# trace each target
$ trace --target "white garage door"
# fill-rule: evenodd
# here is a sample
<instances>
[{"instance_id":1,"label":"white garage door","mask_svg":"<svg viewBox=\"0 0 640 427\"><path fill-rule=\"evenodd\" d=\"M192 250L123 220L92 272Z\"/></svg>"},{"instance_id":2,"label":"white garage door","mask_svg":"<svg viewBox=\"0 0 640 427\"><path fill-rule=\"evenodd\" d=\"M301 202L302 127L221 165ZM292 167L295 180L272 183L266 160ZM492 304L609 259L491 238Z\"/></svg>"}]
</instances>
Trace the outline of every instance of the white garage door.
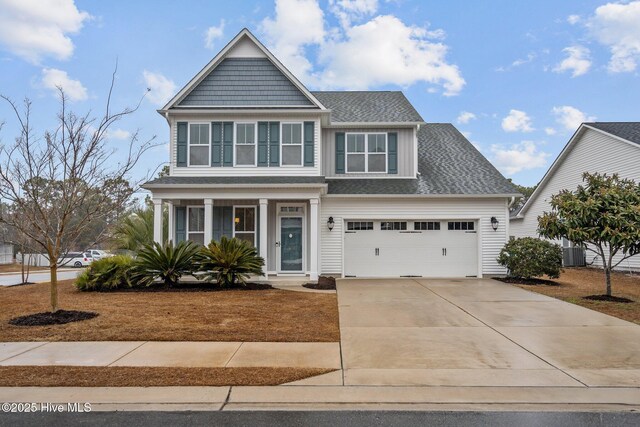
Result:
<instances>
[{"instance_id":1,"label":"white garage door","mask_svg":"<svg viewBox=\"0 0 640 427\"><path fill-rule=\"evenodd\" d=\"M467 277L476 276L478 271L477 240L477 227L474 221L451 220L433 221L412 220L408 221L384 220L345 220L344 259L346 276L365 277L388 277L411 276L434 277Z\"/></svg>"}]
</instances>

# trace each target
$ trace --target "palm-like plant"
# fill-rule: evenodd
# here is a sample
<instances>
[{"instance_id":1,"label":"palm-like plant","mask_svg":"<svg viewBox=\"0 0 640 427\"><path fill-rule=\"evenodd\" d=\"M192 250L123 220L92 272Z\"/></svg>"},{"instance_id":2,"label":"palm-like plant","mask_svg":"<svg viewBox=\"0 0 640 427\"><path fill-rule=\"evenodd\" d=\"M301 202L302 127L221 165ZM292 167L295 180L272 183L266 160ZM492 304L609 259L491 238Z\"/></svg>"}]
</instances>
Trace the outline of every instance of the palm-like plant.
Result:
<instances>
[{"instance_id":1,"label":"palm-like plant","mask_svg":"<svg viewBox=\"0 0 640 427\"><path fill-rule=\"evenodd\" d=\"M179 243L175 246L170 243L162 245L156 242L150 244L144 245L137 255L134 266L134 279L143 284L149 285L155 280L159 278L163 281L165 285L170 287L175 286L183 275L190 274L197 270L200 246L190 241L184 241Z\"/></svg>"},{"instance_id":2,"label":"palm-like plant","mask_svg":"<svg viewBox=\"0 0 640 427\"><path fill-rule=\"evenodd\" d=\"M252 275L263 275L264 259L258 255L256 248L246 241L234 238L229 239L223 236L219 242L213 241L201 251L200 266L199 270L203 272L202 277L215 281L222 287L229 287L235 284L240 284L245 285L248 278Z\"/></svg>"},{"instance_id":3,"label":"palm-like plant","mask_svg":"<svg viewBox=\"0 0 640 427\"><path fill-rule=\"evenodd\" d=\"M144 207L137 207L128 215L119 220L114 229L114 238L117 248L132 251L136 251L140 249L145 245L152 244L153 240L154 218L154 208L148 205ZM163 212L163 236L168 236L168 214L165 209Z\"/></svg>"}]
</instances>

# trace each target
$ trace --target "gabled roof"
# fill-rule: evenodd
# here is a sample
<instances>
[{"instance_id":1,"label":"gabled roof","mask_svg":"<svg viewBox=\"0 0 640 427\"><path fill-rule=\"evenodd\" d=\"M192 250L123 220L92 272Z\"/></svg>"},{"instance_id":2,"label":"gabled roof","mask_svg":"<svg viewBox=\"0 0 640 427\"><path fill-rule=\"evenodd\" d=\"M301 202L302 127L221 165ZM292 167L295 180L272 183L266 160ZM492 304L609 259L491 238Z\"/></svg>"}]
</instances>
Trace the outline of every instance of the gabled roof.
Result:
<instances>
[{"instance_id":1,"label":"gabled roof","mask_svg":"<svg viewBox=\"0 0 640 427\"><path fill-rule=\"evenodd\" d=\"M533 202L542 191L546 184L553 174L560 166L575 144L584 133L589 129L605 134L615 139L621 140L625 142L640 148L640 122L586 122L581 124L573 135L545 174L532 194L513 219L522 219L524 215Z\"/></svg>"},{"instance_id":2,"label":"gabled roof","mask_svg":"<svg viewBox=\"0 0 640 427\"><path fill-rule=\"evenodd\" d=\"M424 123L423 119L401 91L313 91L313 95L322 102L324 106L331 110L331 123Z\"/></svg>"},{"instance_id":3,"label":"gabled roof","mask_svg":"<svg viewBox=\"0 0 640 427\"><path fill-rule=\"evenodd\" d=\"M325 111L325 107L322 104L250 31L244 28L193 78L158 112L162 113L173 108L189 108L188 104L180 104L198 85L204 82L214 69L227 59L227 55L237 46L248 41L252 43L252 49L262 55L283 75L288 79L292 86L296 88L306 99L308 102L299 106L305 108L314 107ZM206 92L206 88L211 81L220 77L216 77L204 84L199 94ZM250 107L245 102L239 106L246 107ZM283 107L274 104L270 104L271 107ZM264 107L264 104L256 104L257 107ZM285 107L292 107L290 103L285 105ZM238 55L241 57L247 57L247 55ZM233 64L227 63L226 67ZM231 104L225 104L226 108ZM248 66L245 62L244 67ZM195 96L201 96L196 93Z\"/></svg>"},{"instance_id":4,"label":"gabled roof","mask_svg":"<svg viewBox=\"0 0 640 427\"><path fill-rule=\"evenodd\" d=\"M421 127L417 134L418 140L418 169L420 173L416 179L382 178L360 179L327 179L329 186L328 194L361 194L396 195L471 196L517 196L520 192L450 123L429 123Z\"/></svg>"}]
</instances>

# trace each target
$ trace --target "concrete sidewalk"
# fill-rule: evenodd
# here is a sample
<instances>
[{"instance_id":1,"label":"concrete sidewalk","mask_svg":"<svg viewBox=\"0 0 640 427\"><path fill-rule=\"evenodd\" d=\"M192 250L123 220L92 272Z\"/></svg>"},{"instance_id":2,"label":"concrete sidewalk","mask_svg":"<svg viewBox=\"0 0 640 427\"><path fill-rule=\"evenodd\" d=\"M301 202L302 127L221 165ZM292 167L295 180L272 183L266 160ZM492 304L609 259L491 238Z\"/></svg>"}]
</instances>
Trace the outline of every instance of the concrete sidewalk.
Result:
<instances>
[{"instance_id":1,"label":"concrete sidewalk","mask_svg":"<svg viewBox=\"0 0 640 427\"><path fill-rule=\"evenodd\" d=\"M287 367L341 369L340 343L265 342L125 342L12 342L0 343L0 366L104 366L187 367Z\"/></svg>"}]
</instances>

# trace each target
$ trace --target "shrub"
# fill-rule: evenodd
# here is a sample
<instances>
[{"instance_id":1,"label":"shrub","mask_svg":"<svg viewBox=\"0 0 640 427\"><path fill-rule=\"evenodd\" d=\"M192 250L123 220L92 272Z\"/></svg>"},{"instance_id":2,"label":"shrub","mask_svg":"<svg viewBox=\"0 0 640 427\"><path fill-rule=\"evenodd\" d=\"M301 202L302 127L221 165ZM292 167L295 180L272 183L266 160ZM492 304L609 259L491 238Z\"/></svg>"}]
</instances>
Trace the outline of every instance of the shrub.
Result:
<instances>
[{"instance_id":1,"label":"shrub","mask_svg":"<svg viewBox=\"0 0 640 427\"><path fill-rule=\"evenodd\" d=\"M236 238L229 239L223 236L219 242L213 241L201 251L200 269L203 273L201 276L207 279L215 281L222 287L229 287L235 284L245 285L247 280L251 274L258 275L264 275L262 268L265 263L263 258L258 255L256 248L247 242Z\"/></svg>"},{"instance_id":2,"label":"shrub","mask_svg":"<svg viewBox=\"0 0 640 427\"><path fill-rule=\"evenodd\" d=\"M133 264L133 260L130 256L118 255L117 256L109 257L93 261L87 269L83 273L79 275L75 283L76 288L81 291L105 291L133 287L134 283L131 277L131 269Z\"/></svg>"},{"instance_id":3,"label":"shrub","mask_svg":"<svg viewBox=\"0 0 640 427\"><path fill-rule=\"evenodd\" d=\"M552 278L558 278L562 264L562 250L559 245L537 238L526 237L511 240L502 249L497 260L499 264L508 268L509 272L509 276L525 279L546 275Z\"/></svg>"},{"instance_id":4,"label":"shrub","mask_svg":"<svg viewBox=\"0 0 640 427\"><path fill-rule=\"evenodd\" d=\"M147 244L139 251L133 267L133 279L140 283L148 286L152 284L155 279L161 279L165 285L170 287L175 286L183 275L190 274L197 270L198 255L200 250L200 246L190 241L183 241L176 245L170 244L160 245L159 243Z\"/></svg>"}]
</instances>

